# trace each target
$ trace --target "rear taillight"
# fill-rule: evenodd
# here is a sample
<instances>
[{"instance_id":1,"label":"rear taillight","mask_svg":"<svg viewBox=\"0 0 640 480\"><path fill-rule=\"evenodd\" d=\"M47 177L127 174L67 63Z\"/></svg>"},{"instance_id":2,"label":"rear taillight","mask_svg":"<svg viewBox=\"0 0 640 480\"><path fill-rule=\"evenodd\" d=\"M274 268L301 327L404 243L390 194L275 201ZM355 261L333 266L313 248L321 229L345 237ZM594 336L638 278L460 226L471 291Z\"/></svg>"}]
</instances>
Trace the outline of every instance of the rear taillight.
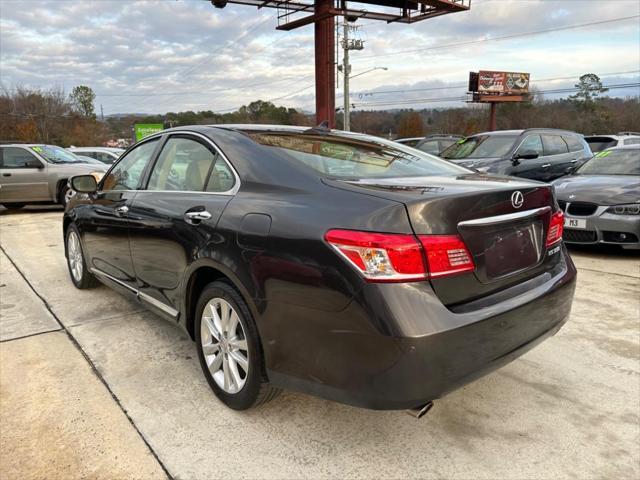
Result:
<instances>
[{"instance_id":1,"label":"rear taillight","mask_svg":"<svg viewBox=\"0 0 640 480\"><path fill-rule=\"evenodd\" d=\"M417 237L413 235L377 233L346 230L330 230L325 236L326 241L363 274L368 281L394 282L424 280L430 277L440 277L475 270L473 260L461 238L457 236L422 235Z\"/></svg>"},{"instance_id":2,"label":"rear taillight","mask_svg":"<svg viewBox=\"0 0 640 480\"><path fill-rule=\"evenodd\" d=\"M429 275L432 277L439 277L471 271L475 269L473 260L466 246L460 237L456 235L420 235L419 238L425 250L428 264Z\"/></svg>"},{"instance_id":3,"label":"rear taillight","mask_svg":"<svg viewBox=\"0 0 640 480\"><path fill-rule=\"evenodd\" d=\"M546 242L546 246L549 247L560 241L562 239L564 224L564 213L560 210L552 215L547 236Z\"/></svg>"},{"instance_id":4,"label":"rear taillight","mask_svg":"<svg viewBox=\"0 0 640 480\"><path fill-rule=\"evenodd\" d=\"M414 235L376 233L345 230L331 230L325 234L326 241L330 244L365 276L368 280L377 281L401 281L422 280L426 278L426 274L421 246Z\"/></svg>"}]
</instances>

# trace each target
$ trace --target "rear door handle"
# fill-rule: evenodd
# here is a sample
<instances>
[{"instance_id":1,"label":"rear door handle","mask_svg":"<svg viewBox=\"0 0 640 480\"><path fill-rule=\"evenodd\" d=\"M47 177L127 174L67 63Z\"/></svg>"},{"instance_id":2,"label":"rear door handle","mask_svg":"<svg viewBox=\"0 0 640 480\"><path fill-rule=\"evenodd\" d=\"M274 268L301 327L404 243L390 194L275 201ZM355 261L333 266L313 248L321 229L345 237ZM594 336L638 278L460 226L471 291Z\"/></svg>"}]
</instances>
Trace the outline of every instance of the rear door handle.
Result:
<instances>
[{"instance_id":1,"label":"rear door handle","mask_svg":"<svg viewBox=\"0 0 640 480\"><path fill-rule=\"evenodd\" d=\"M120 216L123 216L127 214L129 210L129 208L125 205L123 206L122 206L115 208L115 212Z\"/></svg>"},{"instance_id":2,"label":"rear door handle","mask_svg":"<svg viewBox=\"0 0 640 480\"><path fill-rule=\"evenodd\" d=\"M550 162L549 164L544 164L540 167L543 168L547 168L551 166Z\"/></svg>"},{"instance_id":3,"label":"rear door handle","mask_svg":"<svg viewBox=\"0 0 640 480\"><path fill-rule=\"evenodd\" d=\"M11 175L11 173L3 173L3 177L10 177Z\"/></svg>"},{"instance_id":4,"label":"rear door handle","mask_svg":"<svg viewBox=\"0 0 640 480\"><path fill-rule=\"evenodd\" d=\"M212 218L212 215L208 211L204 210L197 211L187 211L184 216L192 223L198 223L204 220L208 220Z\"/></svg>"}]
</instances>

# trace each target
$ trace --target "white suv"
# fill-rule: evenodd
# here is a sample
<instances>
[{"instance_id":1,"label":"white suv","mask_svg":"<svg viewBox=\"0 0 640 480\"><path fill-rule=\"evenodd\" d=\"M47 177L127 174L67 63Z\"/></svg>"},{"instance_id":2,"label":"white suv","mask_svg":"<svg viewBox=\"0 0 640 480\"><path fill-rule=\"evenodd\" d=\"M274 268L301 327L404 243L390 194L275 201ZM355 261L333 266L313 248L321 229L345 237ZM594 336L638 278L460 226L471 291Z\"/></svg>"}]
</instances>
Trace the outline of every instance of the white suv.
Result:
<instances>
[{"instance_id":1,"label":"white suv","mask_svg":"<svg viewBox=\"0 0 640 480\"><path fill-rule=\"evenodd\" d=\"M615 135L601 135L585 136L585 139L594 154L609 148L622 146L635 145L640 144L640 133L632 132L621 132Z\"/></svg>"}]
</instances>

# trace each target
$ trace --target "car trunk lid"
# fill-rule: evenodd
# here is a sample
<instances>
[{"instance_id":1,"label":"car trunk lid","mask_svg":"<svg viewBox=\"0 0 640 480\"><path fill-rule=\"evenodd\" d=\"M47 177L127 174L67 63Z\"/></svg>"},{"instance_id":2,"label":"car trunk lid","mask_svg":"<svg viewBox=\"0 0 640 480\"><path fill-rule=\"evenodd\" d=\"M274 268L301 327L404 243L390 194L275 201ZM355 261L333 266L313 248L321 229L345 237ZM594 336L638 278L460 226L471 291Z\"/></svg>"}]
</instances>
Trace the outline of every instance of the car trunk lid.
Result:
<instances>
[{"instance_id":1,"label":"car trunk lid","mask_svg":"<svg viewBox=\"0 0 640 480\"><path fill-rule=\"evenodd\" d=\"M429 279L436 293L446 306L468 302L522 282L552 268L556 259L547 255L546 240L552 213L556 209L551 185L506 177L470 174L456 177L425 177L382 179L366 179L343 181L327 181L337 186L402 202L405 206L415 235L459 235L472 255L475 266L475 271Z\"/></svg>"}]
</instances>

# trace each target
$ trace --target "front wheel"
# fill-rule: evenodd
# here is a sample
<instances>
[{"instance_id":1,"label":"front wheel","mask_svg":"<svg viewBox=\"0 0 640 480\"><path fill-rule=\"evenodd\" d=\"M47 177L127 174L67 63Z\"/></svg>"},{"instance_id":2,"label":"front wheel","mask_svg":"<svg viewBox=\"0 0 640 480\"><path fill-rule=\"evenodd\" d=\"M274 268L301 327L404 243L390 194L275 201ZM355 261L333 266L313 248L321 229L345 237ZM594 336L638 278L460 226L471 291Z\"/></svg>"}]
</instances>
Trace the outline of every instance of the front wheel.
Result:
<instances>
[{"instance_id":1,"label":"front wheel","mask_svg":"<svg viewBox=\"0 0 640 480\"><path fill-rule=\"evenodd\" d=\"M79 233L75 225L71 224L67 230L65 238L68 269L73 283L78 289L86 289L96 286L98 283L96 279L88 270L84 257Z\"/></svg>"},{"instance_id":2,"label":"front wheel","mask_svg":"<svg viewBox=\"0 0 640 480\"><path fill-rule=\"evenodd\" d=\"M76 192L69 187L69 185L65 184L61 189L59 195L58 203L64 207L68 204L71 199L75 196Z\"/></svg>"},{"instance_id":3,"label":"front wheel","mask_svg":"<svg viewBox=\"0 0 640 480\"><path fill-rule=\"evenodd\" d=\"M216 281L208 285L201 294L197 305L195 328L198 355L203 372L210 386L218 398L227 406L236 410L244 410L268 402L281 391L269 385L264 378L264 366L262 352L256 327L248 307L238 292L228 282Z\"/></svg>"}]
</instances>

